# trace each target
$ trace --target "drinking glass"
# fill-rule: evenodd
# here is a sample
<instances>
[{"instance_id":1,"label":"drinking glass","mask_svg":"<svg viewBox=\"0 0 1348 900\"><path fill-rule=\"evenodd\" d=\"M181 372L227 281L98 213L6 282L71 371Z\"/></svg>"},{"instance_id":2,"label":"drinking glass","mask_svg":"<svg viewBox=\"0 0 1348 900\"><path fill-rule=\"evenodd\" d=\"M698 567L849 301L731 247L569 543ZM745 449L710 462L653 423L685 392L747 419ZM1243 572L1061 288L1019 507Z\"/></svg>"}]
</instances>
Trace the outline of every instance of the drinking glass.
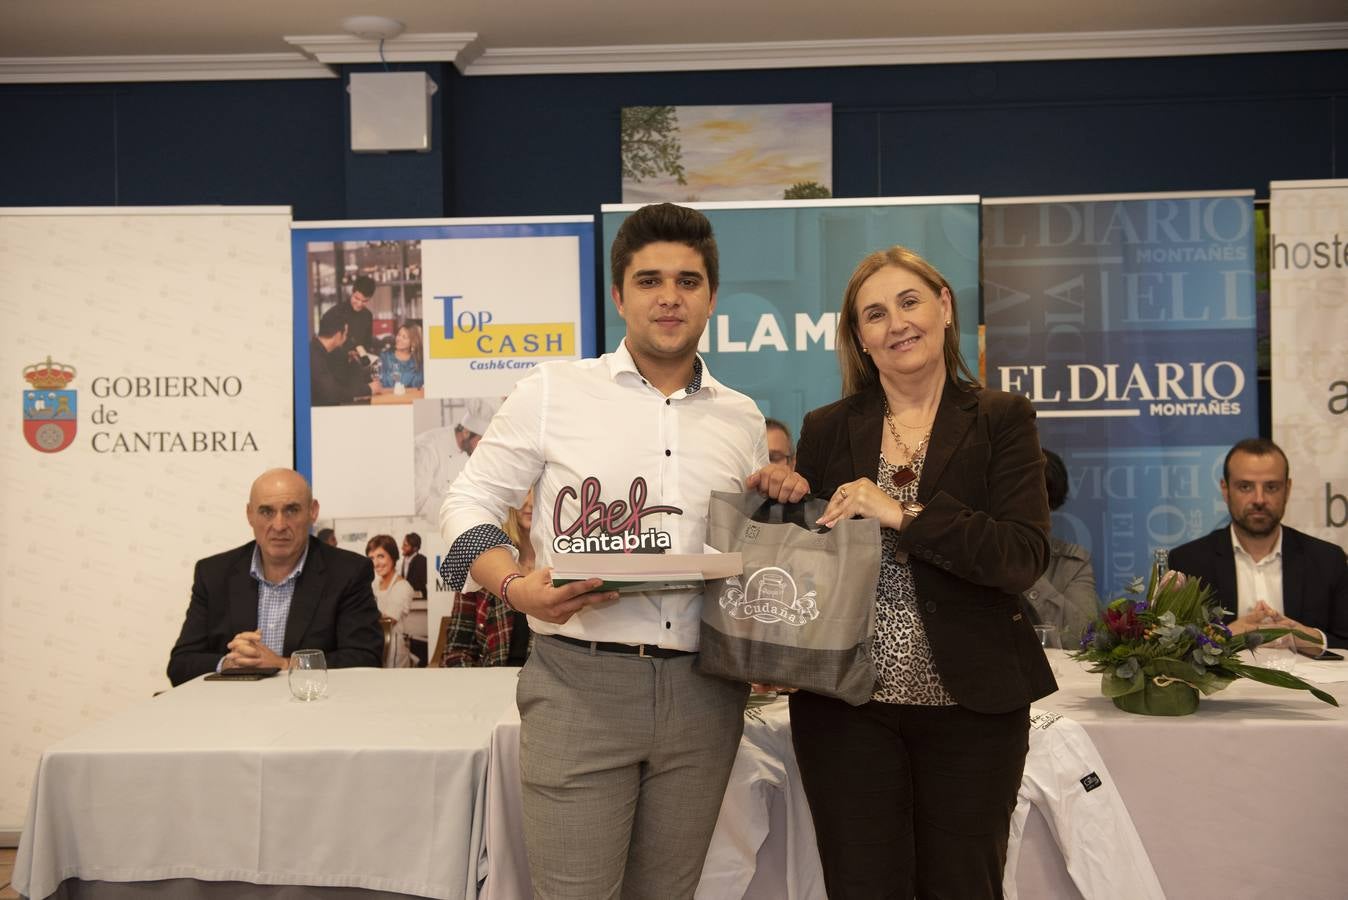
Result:
<instances>
[{"instance_id":1,"label":"drinking glass","mask_svg":"<svg viewBox=\"0 0 1348 900\"><path fill-rule=\"evenodd\" d=\"M292 695L297 699L305 702L319 700L325 696L327 688L327 667L324 652L316 649L302 649L294 652L290 658L289 675L289 684Z\"/></svg>"},{"instance_id":2,"label":"drinking glass","mask_svg":"<svg viewBox=\"0 0 1348 900\"><path fill-rule=\"evenodd\" d=\"M1061 641L1057 627L1050 624L1037 624L1033 626L1036 634L1049 659L1051 670L1055 676L1061 674L1054 654L1048 651L1053 650L1061 650Z\"/></svg>"},{"instance_id":3,"label":"drinking glass","mask_svg":"<svg viewBox=\"0 0 1348 900\"><path fill-rule=\"evenodd\" d=\"M1292 674L1301 656L1290 633L1283 637L1261 645L1251 653L1254 665Z\"/></svg>"}]
</instances>

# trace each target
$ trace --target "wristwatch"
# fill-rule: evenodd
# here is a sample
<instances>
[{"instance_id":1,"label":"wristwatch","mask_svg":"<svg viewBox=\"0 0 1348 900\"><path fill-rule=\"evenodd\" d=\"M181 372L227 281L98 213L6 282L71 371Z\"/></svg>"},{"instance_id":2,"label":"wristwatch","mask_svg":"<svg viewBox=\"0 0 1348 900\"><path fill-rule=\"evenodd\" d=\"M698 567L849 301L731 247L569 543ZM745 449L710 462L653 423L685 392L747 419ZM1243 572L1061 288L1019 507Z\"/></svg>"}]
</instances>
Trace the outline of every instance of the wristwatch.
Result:
<instances>
[{"instance_id":1,"label":"wristwatch","mask_svg":"<svg viewBox=\"0 0 1348 900\"><path fill-rule=\"evenodd\" d=\"M923 504L916 501L906 500L901 502L900 506L905 516L910 519L915 519L923 512L925 508Z\"/></svg>"}]
</instances>

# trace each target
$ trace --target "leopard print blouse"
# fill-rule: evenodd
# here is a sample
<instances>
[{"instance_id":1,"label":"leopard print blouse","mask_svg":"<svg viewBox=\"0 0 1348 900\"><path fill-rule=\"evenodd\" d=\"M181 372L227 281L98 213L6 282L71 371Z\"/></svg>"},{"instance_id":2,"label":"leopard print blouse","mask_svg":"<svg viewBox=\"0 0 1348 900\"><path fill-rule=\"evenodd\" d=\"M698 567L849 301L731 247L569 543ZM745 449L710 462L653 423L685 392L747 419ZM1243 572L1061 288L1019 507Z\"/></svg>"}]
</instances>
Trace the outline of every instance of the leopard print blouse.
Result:
<instances>
[{"instance_id":1,"label":"leopard print blouse","mask_svg":"<svg viewBox=\"0 0 1348 900\"><path fill-rule=\"evenodd\" d=\"M877 680L873 700L889 703L934 706L954 705L955 701L946 690L932 661L930 648L919 611L912 568L907 562L899 562L895 559L898 531L882 527L882 559L876 603L876 629L872 647L877 673ZM914 500L925 459L925 454L913 459L909 465L919 477L901 488L895 487L892 476L898 468L880 456L877 485L896 500Z\"/></svg>"}]
</instances>

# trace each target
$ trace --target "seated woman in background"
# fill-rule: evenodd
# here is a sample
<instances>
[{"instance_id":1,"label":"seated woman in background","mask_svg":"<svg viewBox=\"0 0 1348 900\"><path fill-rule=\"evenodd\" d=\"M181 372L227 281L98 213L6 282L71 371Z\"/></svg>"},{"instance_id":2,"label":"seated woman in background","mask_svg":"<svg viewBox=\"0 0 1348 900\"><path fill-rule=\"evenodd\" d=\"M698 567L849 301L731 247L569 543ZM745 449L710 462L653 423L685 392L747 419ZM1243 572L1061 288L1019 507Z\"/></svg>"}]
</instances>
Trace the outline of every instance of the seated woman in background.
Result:
<instances>
[{"instance_id":1,"label":"seated woman in background","mask_svg":"<svg viewBox=\"0 0 1348 900\"><path fill-rule=\"evenodd\" d=\"M391 535L381 534L368 539L366 550L367 556L371 559L374 570L372 588L381 617L392 621L393 667L413 667L416 662L408 648L403 627L403 623L410 610L414 592L409 582L396 573L396 563L399 557L398 546Z\"/></svg>"},{"instance_id":2,"label":"seated woman in background","mask_svg":"<svg viewBox=\"0 0 1348 900\"><path fill-rule=\"evenodd\" d=\"M406 388L421 388L424 384L424 373L422 363L422 338L420 329L417 325L405 324L398 328L395 337L394 349L385 351L380 356L380 383L384 389L394 388L399 382Z\"/></svg>"},{"instance_id":3,"label":"seated woman in background","mask_svg":"<svg viewBox=\"0 0 1348 900\"><path fill-rule=\"evenodd\" d=\"M441 663L443 667L500 666L522 666L528 655L531 635L526 616L510 609L502 600L484 589L466 593L456 593L452 613L449 618ZM534 495L531 489L519 509L511 509L502 528L518 550L520 570L526 574L534 570L536 558L530 539Z\"/></svg>"},{"instance_id":4,"label":"seated woman in background","mask_svg":"<svg viewBox=\"0 0 1348 900\"><path fill-rule=\"evenodd\" d=\"M1050 558L1047 570L1023 596L1034 624L1056 625L1063 648L1075 649L1088 625L1097 619L1099 612L1093 570L1088 550L1050 534ZM1058 510L1064 503L1068 494L1068 480L1065 465L1060 457L1052 451L1044 449L1046 486L1050 510Z\"/></svg>"}]
</instances>

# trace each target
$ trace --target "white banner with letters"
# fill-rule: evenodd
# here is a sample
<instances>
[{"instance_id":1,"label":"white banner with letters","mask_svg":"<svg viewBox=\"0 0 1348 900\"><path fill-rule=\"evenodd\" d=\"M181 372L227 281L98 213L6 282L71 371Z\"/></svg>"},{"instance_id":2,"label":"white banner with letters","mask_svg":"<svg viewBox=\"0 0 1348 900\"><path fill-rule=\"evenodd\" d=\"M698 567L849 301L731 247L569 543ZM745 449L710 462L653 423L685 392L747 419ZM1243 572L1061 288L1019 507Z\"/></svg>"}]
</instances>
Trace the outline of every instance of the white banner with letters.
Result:
<instances>
[{"instance_id":1,"label":"white banner with letters","mask_svg":"<svg viewBox=\"0 0 1348 900\"><path fill-rule=\"evenodd\" d=\"M0 473L5 497L0 521L0 831L20 829L39 755L54 742L169 687L164 670L187 608L194 562L250 539L244 510L250 483L263 469L292 464L289 207L164 207L0 209L0 313L8 332L0 347Z\"/></svg>"},{"instance_id":2,"label":"white banner with letters","mask_svg":"<svg viewBox=\"0 0 1348 900\"><path fill-rule=\"evenodd\" d=\"M1348 548L1348 180L1271 182L1270 239L1270 327L1272 383L1272 437L1288 455L1293 484L1283 521L1292 527Z\"/></svg>"}]
</instances>

